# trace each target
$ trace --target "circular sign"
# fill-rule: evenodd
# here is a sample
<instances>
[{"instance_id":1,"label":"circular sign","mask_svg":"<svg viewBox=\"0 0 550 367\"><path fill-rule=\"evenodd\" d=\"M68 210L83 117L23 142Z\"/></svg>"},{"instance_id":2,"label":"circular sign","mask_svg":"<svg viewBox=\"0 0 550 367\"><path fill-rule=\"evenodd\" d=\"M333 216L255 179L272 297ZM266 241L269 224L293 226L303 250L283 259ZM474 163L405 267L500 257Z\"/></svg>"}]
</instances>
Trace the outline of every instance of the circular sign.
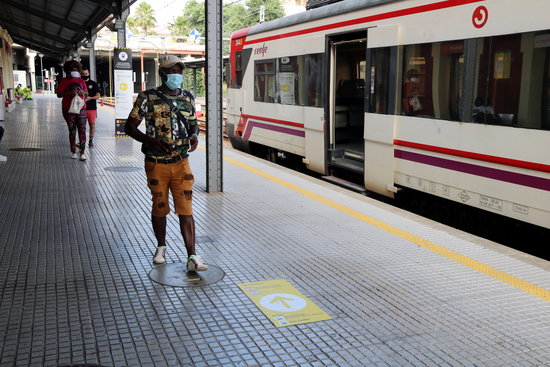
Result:
<instances>
[{"instance_id":1,"label":"circular sign","mask_svg":"<svg viewBox=\"0 0 550 367\"><path fill-rule=\"evenodd\" d=\"M120 89L123 90L123 91L128 89L128 85L125 83L121 83L120 85Z\"/></svg>"},{"instance_id":2,"label":"circular sign","mask_svg":"<svg viewBox=\"0 0 550 367\"><path fill-rule=\"evenodd\" d=\"M126 61L128 58L128 54L125 52L123 51L119 53L119 59L122 61Z\"/></svg>"},{"instance_id":3,"label":"circular sign","mask_svg":"<svg viewBox=\"0 0 550 367\"><path fill-rule=\"evenodd\" d=\"M480 28L484 27L488 20L488 12L487 8L483 6L479 6L474 12L472 16L472 22L475 28Z\"/></svg>"},{"instance_id":4,"label":"circular sign","mask_svg":"<svg viewBox=\"0 0 550 367\"><path fill-rule=\"evenodd\" d=\"M261 298L259 302L263 307L273 311L280 312L294 312L302 309L307 306L307 302L302 298L296 295L290 294L278 293L267 295Z\"/></svg>"}]
</instances>

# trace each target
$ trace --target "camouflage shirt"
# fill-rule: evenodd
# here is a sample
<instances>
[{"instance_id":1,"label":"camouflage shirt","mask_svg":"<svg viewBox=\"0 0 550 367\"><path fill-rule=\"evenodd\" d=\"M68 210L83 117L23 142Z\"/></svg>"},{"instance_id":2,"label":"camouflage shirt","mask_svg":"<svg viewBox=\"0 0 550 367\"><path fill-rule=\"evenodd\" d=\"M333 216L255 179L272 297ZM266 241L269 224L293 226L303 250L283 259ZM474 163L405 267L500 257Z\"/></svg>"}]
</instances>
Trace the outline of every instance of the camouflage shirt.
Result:
<instances>
[{"instance_id":1,"label":"camouflage shirt","mask_svg":"<svg viewBox=\"0 0 550 367\"><path fill-rule=\"evenodd\" d=\"M189 141L188 137L195 129L194 127L197 123L195 112L194 101L192 94L188 91L179 89L177 95L173 96L163 93L160 89L156 88L140 92L137 97L129 116L138 120L145 119L146 134L151 137L164 140L172 146L173 150L171 154L167 155L152 150L145 146L143 150L146 156L158 158L169 158L180 155L187 156L187 152L189 148ZM174 101L180 113L185 117L187 121L179 121L177 114L171 111L171 107L156 94L155 90L161 93L170 101Z\"/></svg>"}]
</instances>

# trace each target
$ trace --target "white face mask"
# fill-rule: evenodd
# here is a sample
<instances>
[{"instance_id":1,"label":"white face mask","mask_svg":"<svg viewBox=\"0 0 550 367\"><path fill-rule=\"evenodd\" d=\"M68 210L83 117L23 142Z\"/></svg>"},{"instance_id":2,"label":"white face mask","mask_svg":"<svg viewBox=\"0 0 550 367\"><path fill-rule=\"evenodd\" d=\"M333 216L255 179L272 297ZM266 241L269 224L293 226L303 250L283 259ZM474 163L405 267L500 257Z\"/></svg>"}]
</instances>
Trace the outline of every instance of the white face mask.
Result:
<instances>
[{"instance_id":1,"label":"white face mask","mask_svg":"<svg viewBox=\"0 0 550 367\"><path fill-rule=\"evenodd\" d=\"M414 78L414 77L409 80L414 83L418 82L418 78Z\"/></svg>"},{"instance_id":2,"label":"white face mask","mask_svg":"<svg viewBox=\"0 0 550 367\"><path fill-rule=\"evenodd\" d=\"M70 73L71 77L76 78L80 78L80 73L77 71L71 71Z\"/></svg>"}]
</instances>

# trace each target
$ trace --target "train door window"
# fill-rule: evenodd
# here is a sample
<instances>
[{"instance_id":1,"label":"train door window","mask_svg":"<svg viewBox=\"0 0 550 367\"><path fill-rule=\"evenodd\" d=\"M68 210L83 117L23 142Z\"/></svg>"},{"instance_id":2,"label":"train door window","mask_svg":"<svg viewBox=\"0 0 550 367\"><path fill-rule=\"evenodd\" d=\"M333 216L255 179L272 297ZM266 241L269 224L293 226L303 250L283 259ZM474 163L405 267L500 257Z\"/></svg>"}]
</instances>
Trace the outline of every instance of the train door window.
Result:
<instances>
[{"instance_id":1,"label":"train door window","mask_svg":"<svg viewBox=\"0 0 550 367\"><path fill-rule=\"evenodd\" d=\"M300 72L302 68L302 57L283 57L278 59L278 74L277 78L278 92L278 99L281 104L300 105L301 88L303 91L303 82L299 79L303 79L303 74Z\"/></svg>"},{"instance_id":2,"label":"train door window","mask_svg":"<svg viewBox=\"0 0 550 367\"><path fill-rule=\"evenodd\" d=\"M434 116L437 118L454 121L460 121L459 110L459 105L462 99L462 88L464 76L464 40L438 43L432 44L433 50L434 67L433 78L433 96Z\"/></svg>"},{"instance_id":3,"label":"train door window","mask_svg":"<svg viewBox=\"0 0 550 367\"><path fill-rule=\"evenodd\" d=\"M242 52L240 51L235 53L235 74L234 87L239 88L242 86L243 71L242 70Z\"/></svg>"},{"instance_id":4,"label":"train door window","mask_svg":"<svg viewBox=\"0 0 550 367\"><path fill-rule=\"evenodd\" d=\"M422 44L418 45L410 45L404 47L404 70L402 92L402 113L411 116L417 116L434 117L434 110L432 100L432 76L433 67L432 44Z\"/></svg>"},{"instance_id":5,"label":"train door window","mask_svg":"<svg viewBox=\"0 0 550 367\"><path fill-rule=\"evenodd\" d=\"M275 60L269 61L255 61L254 88L254 100L261 102L268 102L272 103L276 102L275 67Z\"/></svg>"},{"instance_id":6,"label":"train door window","mask_svg":"<svg viewBox=\"0 0 550 367\"><path fill-rule=\"evenodd\" d=\"M305 64L307 76L306 81L307 86L305 89L305 100L307 101L306 105L309 106L319 107L323 105L322 96L322 78L319 76L323 75L322 68L322 54L313 54L305 56Z\"/></svg>"},{"instance_id":7,"label":"train door window","mask_svg":"<svg viewBox=\"0 0 550 367\"><path fill-rule=\"evenodd\" d=\"M368 90L369 96L369 112L384 114L388 114L389 99L390 67L390 47L387 48L371 49L370 70L370 74L369 78L370 82Z\"/></svg>"},{"instance_id":8,"label":"train door window","mask_svg":"<svg viewBox=\"0 0 550 367\"><path fill-rule=\"evenodd\" d=\"M550 130L550 31L524 33L521 36L521 59L522 63L521 68L523 76L521 82L521 87L519 95L518 115L517 119L512 119L513 123L520 127L546 130ZM514 54L512 54L511 69L511 73L515 72L514 61Z\"/></svg>"},{"instance_id":9,"label":"train door window","mask_svg":"<svg viewBox=\"0 0 550 367\"><path fill-rule=\"evenodd\" d=\"M542 40L540 43L542 50L539 52L543 54L544 61L544 65L540 73L542 76L543 83L542 94L540 99L541 103L541 129L550 130L550 34L545 34L538 37Z\"/></svg>"}]
</instances>

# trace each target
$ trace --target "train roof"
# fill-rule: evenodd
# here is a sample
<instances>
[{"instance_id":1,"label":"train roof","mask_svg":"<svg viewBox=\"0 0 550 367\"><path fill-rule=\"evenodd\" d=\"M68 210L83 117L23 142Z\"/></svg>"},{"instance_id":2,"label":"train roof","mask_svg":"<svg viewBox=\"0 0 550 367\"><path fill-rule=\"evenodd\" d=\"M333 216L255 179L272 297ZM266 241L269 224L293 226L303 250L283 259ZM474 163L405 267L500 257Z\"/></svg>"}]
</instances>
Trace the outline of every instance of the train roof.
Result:
<instances>
[{"instance_id":1,"label":"train roof","mask_svg":"<svg viewBox=\"0 0 550 367\"><path fill-rule=\"evenodd\" d=\"M403 1L405 0L345 0L343 1L327 5L292 15L255 25L248 30L249 35L261 33L294 25L342 14L366 8L373 7L384 4L394 2Z\"/></svg>"}]
</instances>

